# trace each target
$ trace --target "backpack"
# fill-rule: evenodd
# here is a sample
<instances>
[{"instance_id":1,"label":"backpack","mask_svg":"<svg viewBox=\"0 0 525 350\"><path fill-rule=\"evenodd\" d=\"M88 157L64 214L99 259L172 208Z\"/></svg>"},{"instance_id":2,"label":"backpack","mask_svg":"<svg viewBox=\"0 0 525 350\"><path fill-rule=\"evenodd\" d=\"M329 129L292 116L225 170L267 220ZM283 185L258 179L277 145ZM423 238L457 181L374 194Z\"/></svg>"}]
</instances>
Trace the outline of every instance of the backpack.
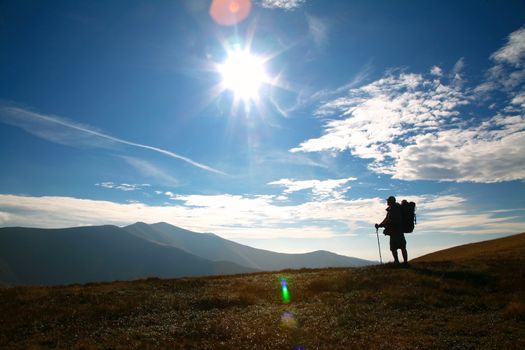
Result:
<instances>
[{"instance_id":1,"label":"backpack","mask_svg":"<svg viewBox=\"0 0 525 350\"><path fill-rule=\"evenodd\" d=\"M413 202L408 202L404 199L401 203L402 221L403 232L406 233L412 233L417 222L415 211L417 205Z\"/></svg>"}]
</instances>

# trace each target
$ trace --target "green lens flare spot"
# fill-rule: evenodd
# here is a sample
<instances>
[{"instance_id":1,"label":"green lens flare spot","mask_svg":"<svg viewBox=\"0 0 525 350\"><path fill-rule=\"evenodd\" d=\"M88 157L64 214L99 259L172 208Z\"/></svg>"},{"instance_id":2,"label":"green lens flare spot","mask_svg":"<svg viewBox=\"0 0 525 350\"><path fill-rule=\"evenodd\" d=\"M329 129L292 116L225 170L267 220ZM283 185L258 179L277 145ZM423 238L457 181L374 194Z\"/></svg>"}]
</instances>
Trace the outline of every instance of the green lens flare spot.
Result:
<instances>
[{"instance_id":1,"label":"green lens flare spot","mask_svg":"<svg viewBox=\"0 0 525 350\"><path fill-rule=\"evenodd\" d=\"M281 282L282 294L283 302L286 304L290 302L290 296L289 291L287 286L287 282L285 278L281 278Z\"/></svg>"}]
</instances>

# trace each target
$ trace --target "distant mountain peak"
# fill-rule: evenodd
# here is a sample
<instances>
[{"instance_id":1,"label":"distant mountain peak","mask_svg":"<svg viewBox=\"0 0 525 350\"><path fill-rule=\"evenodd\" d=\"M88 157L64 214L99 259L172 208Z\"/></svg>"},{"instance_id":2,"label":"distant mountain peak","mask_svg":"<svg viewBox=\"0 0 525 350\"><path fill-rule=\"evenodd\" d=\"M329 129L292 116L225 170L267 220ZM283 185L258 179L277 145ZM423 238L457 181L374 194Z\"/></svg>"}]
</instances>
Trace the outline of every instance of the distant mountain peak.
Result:
<instances>
[{"instance_id":1,"label":"distant mountain peak","mask_svg":"<svg viewBox=\"0 0 525 350\"><path fill-rule=\"evenodd\" d=\"M132 224L126 226L124 227L137 226L148 226L148 224L144 222L141 221L137 221L139 222L136 222Z\"/></svg>"},{"instance_id":2,"label":"distant mountain peak","mask_svg":"<svg viewBox=\"0 0 525 350\"><path fill-rule=\"evenodd\" d=\"M159 222L151 224L150 225L150 226L155 227L159 227L172 228L189 231L185 229L169 223L165 222L161 221L163 222Z\"/></svg>"},{"instance_id":3,"label":"distant mountain peak","mask_svg":"<svg viewBox=\"0 0 525 350\"><path fill-rule=\"evenodd\" d=\"M138 221L130 225L124 226L125 227L166 227L175 228L182 229L174 225L164 222L148 223L140 221Z\"/></svg>"},{"instance_id":4,"label":"distant mountain peak","mask_svg":"<svg viewBox=\"0 0 525 350\"><path fill-rule=\"evenodd\" d=\"M163 221L160 221L162 222L158 222L150 225L161 226L175 226L173 225Z\"/></svg>"},{"instance_id":5,"label":"distant mountain peak","mask_svg":"<svg viewBox=\"0 0 525 350\"><path fill-rule=\"evenodd\" d=\"M310 253L314 254L335 254L335 253L325 250L316 250Z\"/></svg>"}]
</instances>

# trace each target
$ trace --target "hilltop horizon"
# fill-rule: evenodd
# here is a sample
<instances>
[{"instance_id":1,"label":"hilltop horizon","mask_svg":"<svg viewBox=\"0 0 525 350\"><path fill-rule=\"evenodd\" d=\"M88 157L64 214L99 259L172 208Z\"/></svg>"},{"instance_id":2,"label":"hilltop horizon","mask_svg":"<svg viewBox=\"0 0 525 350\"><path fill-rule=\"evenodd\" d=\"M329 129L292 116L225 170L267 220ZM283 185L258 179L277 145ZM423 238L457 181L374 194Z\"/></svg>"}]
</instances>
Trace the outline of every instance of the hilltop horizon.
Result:
<instances>
[{"instance_id":1,"label":"hilltop horizon","mask_svg":"<svg viewBox=\"0 0 525 350\"><path fill-rule=\"evenodd\" d=\"M154 277L162 278L209 275L219 275L265 271L275 271L287 269L379 265L379 261L339 255L325 250L316 250L302 253L288 254L255 248L222 238L214 234L193 232L164 222L149 224L137 222L126 226L105 225L52 229L47 229L16 227L0 228L0 284L7 285L43 284L48 285L96 282ZM418 262L446 255L453 259L474 254L487 245L501 250L510 249L513 243L522 244L524 234L516 234L507 237L452 247L416 257L410 257L410 262ZM388 254L384 246L383 254ZM509 242L499 244L492 242Z\"/></svg>"},{"instance_id":2,"label":"hilltop horizon","mask_svg":"<svg viewBox=\"0 0 525 350\"><path fill-rule=\"evenodd\" d=\"M29 228L49 230L55 229L60 230L73 228L94 227L106 227L104 226L123 228L130 227L136 225L149 225L153 226L158 225L166 225L175 228L190 232L191 234L204 235L210 235L219 237L224 239L224 238L212 232L198 232L189 230L184 228L164 221L154 222L148 223L140 220L133 223L120 225L108 224L81 225L70 227L66 226L56 227L47 227L31 226L27 227L23 226L0 226L0 229L5 228ZM315 250L296 253L287 253L293 255L298 255L306 253L321 252L331 252L323 249L319 249ZM249 246L244 244L240 245ZM266 249L260 249L263 250L270 250Z\"/></svg>"},{"instance_id":3,"label":"hilltop horizon","mask_svg":"<svg viewBox=\"0 0 525 350\"><path fill-rule=\"evenodd\" d=\"M203 235L212 235L227 240L227 239L213 232L201 232L193 231L165 221L152 222L148 223L144 221L139 220L134 222L119 225L111 224L99 224L81 225L73 226L47 227L31 226L27 227L23 226L0 226L0 228L24 228L47 229L64 229L88 227L111 226L121 228L130 227L137 224L152 225L165 225L186 231L192 234ZM329 250L323 249L317 249L307 250L300 252L287 253L276 250L261 248L256 248L262 250L275 252L294 255L299 255L307 253L324 252L334 253L338 255L349 256L344 254L339 254ZM380 233L381 245L384 257L382 258L386 258L386 262L391 261L388 246L388 238L381 234ZM455 247L455 245L447 245L435 250L428 250L416 255L411 254L410 259L416 259L433 253ZM471 240L465 244L483 242L498 238L486 238L484 234L475 240ZM377 249L375 253L376 256L369 259L355 255L353 257L375 262L379 263L379 258ZM499 236L498 237L510 237L521 234L519 233L512 233ZM416 233L406 234L409 243L412 236L418 235L416 230ZM248 244L244 244L233 240L229 240L244 246L253 247Z\"/></svg>"}]
</instances>

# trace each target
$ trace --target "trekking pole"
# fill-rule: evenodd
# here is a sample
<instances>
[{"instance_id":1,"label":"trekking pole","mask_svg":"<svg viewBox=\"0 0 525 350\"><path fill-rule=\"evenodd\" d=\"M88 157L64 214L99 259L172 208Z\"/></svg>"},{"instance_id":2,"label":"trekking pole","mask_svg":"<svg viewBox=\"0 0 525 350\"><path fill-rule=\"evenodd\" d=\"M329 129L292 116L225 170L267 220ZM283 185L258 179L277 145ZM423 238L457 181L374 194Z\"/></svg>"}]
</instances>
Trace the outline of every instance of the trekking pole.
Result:
<instances>
[{"instance_id":1,"label":"trekking pole","mask_svg":"<svg viewBox=\"0 0 525 350\"><path fill-rule=\"evenodd\" d=\"M380 260L380 264L382 264L382 260L381 251L379 238L378 233L378 228L376 228L376 233L378 245Z\"/></svg>"}]
</instances>

